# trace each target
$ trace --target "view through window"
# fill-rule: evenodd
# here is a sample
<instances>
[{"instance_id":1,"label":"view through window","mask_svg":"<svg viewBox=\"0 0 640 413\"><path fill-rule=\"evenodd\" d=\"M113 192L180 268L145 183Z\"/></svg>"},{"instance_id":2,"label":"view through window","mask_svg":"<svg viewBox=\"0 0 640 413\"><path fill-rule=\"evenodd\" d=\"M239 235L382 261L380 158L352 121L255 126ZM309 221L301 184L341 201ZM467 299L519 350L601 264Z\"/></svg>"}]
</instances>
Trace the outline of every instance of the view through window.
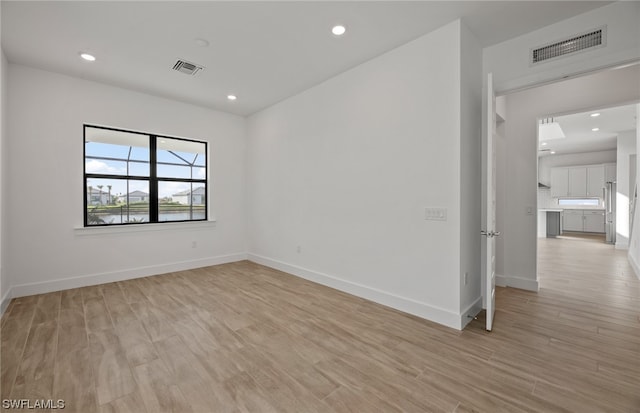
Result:
<instances>
[{"instance_id":1,"label":"view through window","mask_svg":"<svg viewBox=\"0 0 640 413\"><path fill-rule=\"evenodd\" d=\"M95 126L84 125L84 153L85 163L84 180L85 226L151 223L174 221L207 220L207 143L192 140Z\"/></svg>"}]
</instances>

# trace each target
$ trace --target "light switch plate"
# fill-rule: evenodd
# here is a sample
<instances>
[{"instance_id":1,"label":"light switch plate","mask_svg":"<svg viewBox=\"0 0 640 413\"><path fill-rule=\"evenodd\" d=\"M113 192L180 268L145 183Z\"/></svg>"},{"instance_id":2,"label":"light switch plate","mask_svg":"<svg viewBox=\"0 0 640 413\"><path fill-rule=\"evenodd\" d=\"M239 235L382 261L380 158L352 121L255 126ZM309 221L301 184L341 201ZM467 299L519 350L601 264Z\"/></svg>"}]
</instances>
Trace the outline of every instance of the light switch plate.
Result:
<instances>
[{"instance_id":1,"label":"light switch plate","mask_svg":"<svg viewBox=\"0 0 640 413\"><path fill-rule=\"evenodd\" d=\"M447 219L447 212L446 208L425 208L425 219L427 220L446 221Z\"/></svg>"}]
</instances>

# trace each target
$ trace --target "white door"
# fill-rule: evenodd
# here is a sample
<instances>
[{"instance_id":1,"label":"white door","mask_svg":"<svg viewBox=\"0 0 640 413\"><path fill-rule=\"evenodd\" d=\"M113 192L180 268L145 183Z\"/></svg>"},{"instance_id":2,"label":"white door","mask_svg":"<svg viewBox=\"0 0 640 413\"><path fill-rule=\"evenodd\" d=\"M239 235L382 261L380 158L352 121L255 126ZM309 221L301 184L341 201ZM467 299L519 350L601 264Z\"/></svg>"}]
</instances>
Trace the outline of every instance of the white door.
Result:
<instances>
[{"instance_id":1,"label":"white door","mask_svg":"<svg viewBox=\"0 0 640 413\"><path fill-rule=\"evenodd\" d=\"M493 85L492 73L489 73L487 84L487 156L486 171L487 175L486 198L487 228L481 233L487 238L486 247L486 273L484 291L486 299L486 330L491 332L495 310L495 236L500 235L496 230L496 152L495 147L496 139L496 100Z\"/></svg>"}]
</instances>

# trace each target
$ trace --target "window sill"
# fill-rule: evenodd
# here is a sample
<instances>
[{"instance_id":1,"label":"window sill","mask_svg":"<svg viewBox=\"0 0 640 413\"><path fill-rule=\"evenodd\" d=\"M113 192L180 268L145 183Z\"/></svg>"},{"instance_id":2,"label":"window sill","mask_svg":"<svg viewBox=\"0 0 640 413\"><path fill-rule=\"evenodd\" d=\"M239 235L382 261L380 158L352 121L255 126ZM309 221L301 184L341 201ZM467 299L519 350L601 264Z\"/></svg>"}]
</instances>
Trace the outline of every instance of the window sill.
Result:
<instances>
[{"instance_id":1,"label":"window sill","mask_svg":"<svg viewBox=\"0 0 640 413\"><path fill-rule=\"evenodd\" d=\"M216 220L210 220L208 221L182 222L169 222L149 224L139 224L121 225L107 226L77 227L73 229L76 236L95 235L113 234L120 233L130 233L154 231L170 231L188 229L192 229L199 230L213 228L216 224Z\"/></svg>"}]
</instances>

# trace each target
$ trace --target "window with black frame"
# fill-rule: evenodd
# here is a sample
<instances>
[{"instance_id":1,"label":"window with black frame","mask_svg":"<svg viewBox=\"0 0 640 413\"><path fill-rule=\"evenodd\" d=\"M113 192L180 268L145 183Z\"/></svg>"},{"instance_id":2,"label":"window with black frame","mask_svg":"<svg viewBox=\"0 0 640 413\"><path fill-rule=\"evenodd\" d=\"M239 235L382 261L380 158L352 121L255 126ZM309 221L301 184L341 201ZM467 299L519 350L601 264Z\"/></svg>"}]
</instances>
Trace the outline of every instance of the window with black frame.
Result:
<instances>
[{"instance_id":1,"label":"window with black frame","mask_svg":"<svg viewBox=\"0 0 640 413\"><path fill-rule=\"evenodd\" d=\"M89 125L84 125L84 184L85 226L116 225L166 222L207 220L207 143L193 140Z\"/></svg>"}]
</instances>

